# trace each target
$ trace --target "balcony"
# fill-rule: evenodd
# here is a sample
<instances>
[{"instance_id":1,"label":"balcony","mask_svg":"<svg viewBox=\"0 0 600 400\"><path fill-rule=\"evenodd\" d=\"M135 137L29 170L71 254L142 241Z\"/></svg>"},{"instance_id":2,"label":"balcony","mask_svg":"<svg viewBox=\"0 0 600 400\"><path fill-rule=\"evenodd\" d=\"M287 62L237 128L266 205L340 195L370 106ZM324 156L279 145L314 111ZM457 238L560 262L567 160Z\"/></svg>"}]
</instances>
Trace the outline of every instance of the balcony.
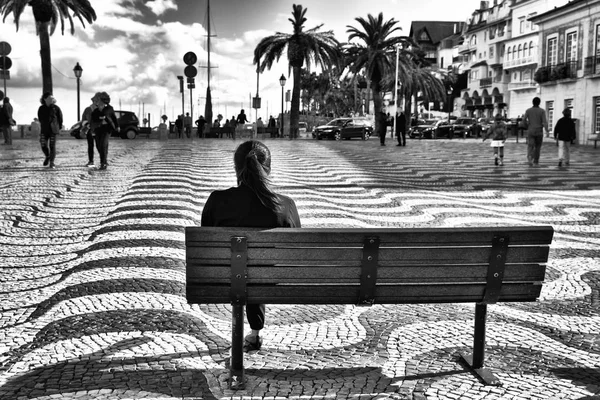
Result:
<instances>
[{"instance_id":1,"label":"balcony","mask_svg":"<svg viewBox=\"0 0 600 400\"><path fill-rule=\"evenodd\" d=\"M525 57L517 58L518 59L505 60L503 64L503 68L506 69L514 68L530 64L534 64L537 63L537 54L535 53L536 54L529 55Z\"/></svg>"},{"instance_id":2,"label":"balcony","mask_svg":"<svg viewBox=\"0 0 600 400\"><path fill-rule=\"evenodd\" d=\"M525 90L534 89L536 86L536 82L532 80L525 80L527 81L513 82L509 83L508 86L508 90L514 91L521 90Z\"/></svg>"},{"instance_id":3,"label":"balcony","mask_svg":"<svg viewBox=\"0 0 600 400\"><path fill-rule=\"evenodd\" d=\"M584 74L585 76L594 75L600 75L600 55L595 56L587 57L585 60Z\"/></svg>"},{"instance_id":4,"label":"balcony","mask_svg":"<svg viewBox=\"0 0 600 400\"><path fill-rule=\"evenodd\" d=\"M474 51L476 51L476 45L464 44L458 46L458 50L459 54L468 53Z\"/></svg>"},{"instance_id":5,"label":"balcony","mask_svg":"<svg viewBox=\"0 0 600 400\"><path fill-rule=\"evenodd\" d=\"M490 77L481 79L480 78L479 85L481 88L488 87L492 86L492 79L493 78Z\"/></svg>"},{"instance_id":6,"label":"balcony","mask_svg":"<svg viewBox=\"0 0 600 400\"><path fill-rule=\"evenodd\" d=\"M542 67L538 69L535 73L534 79L537 83L542 84L548 82L552 82L564 79L577 79L578 61L572 61L570 62L555 65Z\"/></svg>"}]
</instances>

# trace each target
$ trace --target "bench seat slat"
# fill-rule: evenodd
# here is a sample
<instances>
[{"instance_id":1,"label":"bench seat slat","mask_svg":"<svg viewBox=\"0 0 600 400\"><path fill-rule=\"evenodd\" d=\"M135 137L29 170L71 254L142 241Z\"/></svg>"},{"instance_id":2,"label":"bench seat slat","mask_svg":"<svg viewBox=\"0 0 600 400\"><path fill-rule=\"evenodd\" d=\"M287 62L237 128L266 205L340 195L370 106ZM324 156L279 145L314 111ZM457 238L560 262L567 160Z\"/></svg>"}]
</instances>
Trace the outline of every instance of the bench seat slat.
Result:
<instances>
[{"instance_id":1,"label":"bench seat slat","mask_svg":"<svg viewBox=\"0 0 600 400\"><path fill-rule=\"evenodd\" d=\"M247 286L248 303L285 304L356 304L359 293L359 285L315 285L300 284L296 285L269 285ZM378 285L375 292L375 304L410 304L422 302L433 303L445 303L478 302L482 300L486 285L482 284L447 285L439 284L426 285L422 284L408 285L400 285ZM219 285L188 285L187 290L188 303L230 303L229 291L227 286ZM503 284L501 291L499 301L534 301L539 296L541 289L541 282L534 284Z\"/></svg>"},{"instance_id":2,"label":"bench seat slat","mask_svg":"<svg viewBox=\"0 0 600 400\"><path fill-rule=\"evenodd\" d=\"M359 282L361 271L360 266L342 266L332 267L331 265L321 266L287 265L285 266L251 266L248 276L248 283L280 283L301 281L309 283L328 282ZM434 266L408 265L399 267L395 266L378 266L378 283L386 283L390 281L404 283L416 281L433 282L485 282L487 278L488 264L478 265L444 265ZM214 265L188 264L187 271L187 278L190 283L220 283L229 284L231 277L230 265ZM503 282L518 281L543 281L545 274L545 266L538 264L507 264L505 270Z\"/></svg>"},{"instance_id":3,"label":"bench seat slat","mask_svg":"<svg viewBox=\"0 0 600 400\"><path fill-rule=\"evenodd\" d=\"M418 247L414 248L379 248L379 265L384 265L391 260L398 265L410 263L437 264L475 263L476 264L489 263L491 247ZM307 264L317 264L325 262L332 265L343 265L353 261L360 266L362 255L362 249L356 248L271 248L255 247L249 244L248 249L248 263L258 265L263 264L285 264L299 260ZM545 246L516 246L508 248L506 263L520 263L543 262L547 260L549 252L549 248ZM206 263L222 263L231 259L231 250L227 248L207 248L197 247L188 249L187 254L187 263L199 262Z\"/></svg>"},{"instance_id":4,"label":"bench seat slat","mask_svg":"<svg viewBox=\"0 0 600 400\"><path fill-rule=\"evenodd\" d=\"M522 227L489 227L455 228L381 229L377 228L367 229L348 229L340 230L336 229L304 228L278 228L269 230L246 228L186 227L186 247L193 247L210 243L228 243L232 235L248 237L248 243L285 243L300 247L312 243L323 244L323 246L334 246L339 243L361 247L365 236L374 235L379 236L382 246L389 245L400 245L429 246L433 243L443 243L450 246L458 244L471 245L487 244L491 243L494 234L509 233L511 245L530 244L550 244L553 236L553 228L548 226L524 226Z\"/></svg>"}]
</instances>

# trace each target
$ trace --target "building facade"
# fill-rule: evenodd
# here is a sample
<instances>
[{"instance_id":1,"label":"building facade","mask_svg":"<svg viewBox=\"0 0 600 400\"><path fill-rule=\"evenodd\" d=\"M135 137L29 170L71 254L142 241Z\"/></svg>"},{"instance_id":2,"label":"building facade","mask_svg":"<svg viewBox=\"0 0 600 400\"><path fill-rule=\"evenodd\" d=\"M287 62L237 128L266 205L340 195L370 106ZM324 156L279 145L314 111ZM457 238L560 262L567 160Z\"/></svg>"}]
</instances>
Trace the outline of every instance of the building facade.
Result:
<instances>
[{"instance_id":1,"label":"building facade","mask_svg":"<svg viewBox=\"0 0 600 400\"><path fill-rule=\"evenodd\" d=\"M539 67L535 73L534 78L539 85L539 96L542 101L542 105L547 111L549 122L553 127L564 109L569 107L572 111L572 117L576 119L579 143L586 143L589 136L600 132L600 0L573 0L564 5L532 17L531 21L539 26L539 36L540 50L538 56Z\"/></svg>"}]
</instances>

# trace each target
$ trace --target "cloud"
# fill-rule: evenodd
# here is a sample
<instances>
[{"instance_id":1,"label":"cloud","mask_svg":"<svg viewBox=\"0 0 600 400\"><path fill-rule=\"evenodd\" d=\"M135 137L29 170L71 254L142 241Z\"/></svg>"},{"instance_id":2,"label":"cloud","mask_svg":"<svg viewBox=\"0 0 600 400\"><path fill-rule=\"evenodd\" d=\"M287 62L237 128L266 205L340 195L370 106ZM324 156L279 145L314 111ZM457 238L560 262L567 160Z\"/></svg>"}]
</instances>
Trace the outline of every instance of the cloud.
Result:
<instances>
[{"instance_id":1,"label":"cloud","mask_svg":"<svg viewBox=\"0 0 600 400\"><path fill-rule=\"evenodd\" d=\"M177 10L178 8L173 0L148 0L145 5L156 15L160 16L168 10Z\"/></svg>"}]
</instances>

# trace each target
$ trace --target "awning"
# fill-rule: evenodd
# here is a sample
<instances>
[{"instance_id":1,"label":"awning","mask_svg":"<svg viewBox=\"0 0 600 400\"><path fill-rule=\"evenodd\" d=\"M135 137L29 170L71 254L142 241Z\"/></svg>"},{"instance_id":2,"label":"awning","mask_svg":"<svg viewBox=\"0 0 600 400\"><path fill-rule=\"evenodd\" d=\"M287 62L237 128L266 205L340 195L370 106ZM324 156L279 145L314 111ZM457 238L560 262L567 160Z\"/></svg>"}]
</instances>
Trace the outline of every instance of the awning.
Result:
<instances>
[{"instance_id":1,"label":"awning","mask_svg":"<svg viewBox=\"0 0 600 400\"><path fill-rule=\"evenodd\" d=\"M487 61L483 60L483 61L478 62L470 66L472 67L469 68L473 68L481 66L487 66Z\"/></svg>"}]
</instances>

